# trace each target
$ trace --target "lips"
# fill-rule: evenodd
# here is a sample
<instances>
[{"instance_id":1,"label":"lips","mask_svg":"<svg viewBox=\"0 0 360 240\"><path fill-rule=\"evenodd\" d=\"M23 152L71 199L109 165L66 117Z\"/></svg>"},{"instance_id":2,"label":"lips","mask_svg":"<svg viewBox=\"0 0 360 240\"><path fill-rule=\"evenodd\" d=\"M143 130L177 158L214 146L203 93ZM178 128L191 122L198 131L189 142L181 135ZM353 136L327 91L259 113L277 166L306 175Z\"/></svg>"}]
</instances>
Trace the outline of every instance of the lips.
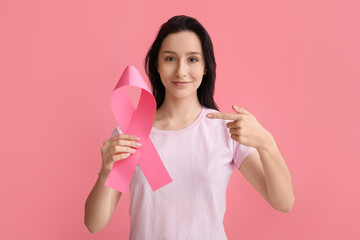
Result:
<instances>
[{"instance_id":1,"label":"lips","mask_svg":"<svg viewBox=\"0 0 360 240\"><path fill-rule=\"evenodd\" d=\"M179 81L177 82L172 82L176 85L175 86L179 87L183 87L187 86L188 83L192 83L190 82L186 82L182 81L184 82Z\"/></svg>"}]
</instances>

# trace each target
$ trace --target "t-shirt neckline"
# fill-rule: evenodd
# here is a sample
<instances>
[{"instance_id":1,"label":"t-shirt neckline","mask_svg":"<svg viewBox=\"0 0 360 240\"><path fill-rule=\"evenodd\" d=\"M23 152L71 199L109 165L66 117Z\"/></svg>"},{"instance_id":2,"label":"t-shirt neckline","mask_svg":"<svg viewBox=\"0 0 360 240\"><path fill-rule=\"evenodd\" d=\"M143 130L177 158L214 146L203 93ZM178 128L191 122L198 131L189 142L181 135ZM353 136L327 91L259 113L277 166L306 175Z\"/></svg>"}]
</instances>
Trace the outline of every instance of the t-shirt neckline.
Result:
<instances>
[{"instance_id":1,"label":"t-shirt neckline","mask_svg":"<svg viewBox=\"0 0 360 240\"><path fill-rule=\"evenodd\" d=\"M204 118L206 109L203 105L202 108L202 109L199 115L193 123L186 127L182 129L176 130L163 130L152 127L151 131L152 133L161 134L172 134L184 132L189 130L195 127L200 124L201 120Z\"/></svg>"}]
</instances>

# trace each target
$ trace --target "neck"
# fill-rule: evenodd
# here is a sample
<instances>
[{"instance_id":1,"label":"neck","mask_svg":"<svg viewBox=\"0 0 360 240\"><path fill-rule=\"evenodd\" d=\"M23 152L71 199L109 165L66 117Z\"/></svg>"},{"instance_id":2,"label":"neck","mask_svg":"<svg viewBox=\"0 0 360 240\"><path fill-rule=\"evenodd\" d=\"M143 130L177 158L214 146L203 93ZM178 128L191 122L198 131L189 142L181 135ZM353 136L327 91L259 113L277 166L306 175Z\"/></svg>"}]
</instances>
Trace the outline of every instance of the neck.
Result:
<instances>
[{"instance_id":1,"label":"neck","mask_svg":"<svg viewBox=\"0 0 360 240\"><path fill-rule=\"evenodd\" d=\"M184 123L195 120L201 111L202 106L199 101L196 94L192 97L184 98L167 98L166 95L163 103L157 111L155 120L167 121L175 123Z\"/></svg>"}]
</instances>

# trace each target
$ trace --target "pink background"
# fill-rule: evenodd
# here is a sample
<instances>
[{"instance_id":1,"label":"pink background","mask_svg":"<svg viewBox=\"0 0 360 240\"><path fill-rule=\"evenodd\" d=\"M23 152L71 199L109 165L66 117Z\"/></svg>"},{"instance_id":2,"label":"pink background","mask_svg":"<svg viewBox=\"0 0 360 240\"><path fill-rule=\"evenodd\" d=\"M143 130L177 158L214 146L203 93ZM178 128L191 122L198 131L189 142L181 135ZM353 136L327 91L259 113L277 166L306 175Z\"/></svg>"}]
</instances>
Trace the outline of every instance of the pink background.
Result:
<instances>
[{"instance_id":1,"label":"pink background","mask_svg":"<svg viewBox=\"0 0 360 240\"><path fill-rule=\"evenodd\" d=\"M104 230L94 235L90 234L84 224L84 203L97 178L97 171L101 163L100 149L104 140L108 138L116 123L110 108L110 94L127 64L136 66L147 81L143 66L144 58L161 24L174 15L183 14L197 18L207 29L213 41L216 60L218 65L215 98L222 112L233 112L230 105L235 104L254 114L263 126L272 133L292 174L296 201L291 213L283 213L275 210L255 191L238 171L234 172L229 184L224 225L229 239L359 239L358 222L360 197L359 190L359 106L360 74L359 19L357 1L210 1L43 1L0 1L1 42L0 46L1 148L1 239L129 239L129 192L123 195L111 220Z\"/></svg>"}]
</instances>

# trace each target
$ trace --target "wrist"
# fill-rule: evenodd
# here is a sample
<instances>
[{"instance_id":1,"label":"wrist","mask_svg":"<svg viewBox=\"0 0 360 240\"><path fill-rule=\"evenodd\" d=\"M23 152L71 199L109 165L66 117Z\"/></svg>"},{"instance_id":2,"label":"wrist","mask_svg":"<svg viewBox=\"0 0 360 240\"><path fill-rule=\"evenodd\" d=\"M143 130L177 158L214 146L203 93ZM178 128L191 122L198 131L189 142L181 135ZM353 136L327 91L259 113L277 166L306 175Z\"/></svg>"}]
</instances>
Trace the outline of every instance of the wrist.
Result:
<instances>
[{"instance_id":1,"label":"wrist","mask_svg":"<svg viewBox=\"0 0 360 240\"><path fill-rule=\"evenodd\" d=\"M107 179L108 176L110 172L111 171L107 169L103 167L102 167L99 172L98 174L100 178L101 177Z\"/></svg>"},{"instance_id":2,"label":"wrist","mask_svg":"<svg viewBox=\"0 0 360 240\"><path fill-rule=\"evenodd\" d=\"M267 132L265 135L264 140L263 140L261 145L257 148L260 150L264 150L263 151L271 149L275 147L276 147L276 143L274 138L273 137L270 132Z\"/></svg>"}]
</instances>

